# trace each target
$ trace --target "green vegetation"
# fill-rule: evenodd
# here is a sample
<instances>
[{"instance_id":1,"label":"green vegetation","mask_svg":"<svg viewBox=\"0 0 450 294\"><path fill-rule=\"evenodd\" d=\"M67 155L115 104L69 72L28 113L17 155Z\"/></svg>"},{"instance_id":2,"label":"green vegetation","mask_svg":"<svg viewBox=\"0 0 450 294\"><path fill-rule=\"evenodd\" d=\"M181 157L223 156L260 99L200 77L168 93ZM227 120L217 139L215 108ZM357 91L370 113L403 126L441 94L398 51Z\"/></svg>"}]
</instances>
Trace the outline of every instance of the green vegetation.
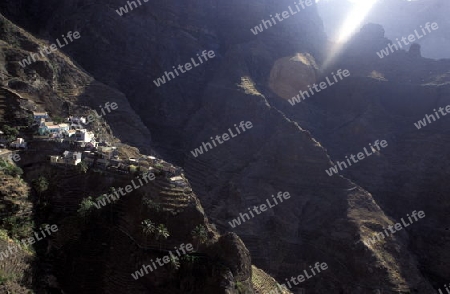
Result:
<instances>
[{"instance_id":1,"label":"green vegetation","mask_svg":"<svg viewBox=\"0 0 450 294\"><path fill-rule=\"evenodd\" d=\"M199 261L201 259L198 256L186 254L187 255L182 256L181 259L183 261L190 263L194 263Z\"/></svg>"},{"instance_id":2,"label":"green vegetation","mask_svg":"<svg viewBox=\"0 0 450 294\"><path fill-rule=\"evenodd\" d=\"M47 191L49 187L49 183L46 177L42 176L38 177L40 178L34 179L32 181L32 185L34 189L38 192L39 196L39 205L43 197L41 197L43 192ZM45 203L45 200L44 201Z\"/></svg>"},{"instance_id":3,"label":"green vegetation","mask_svg":"<svg viewBox=\"0 0 450 294\"><path fill-rule=\"evenodd\" d=\"M83 199L79 206L79 208L77 211L77 212L81 217L85 218L90 215L92 211L94 208L94 203L91 196L88 197Z\"/></svg>"},{"instance_id":4,"label":"green vegetation","mask_svg":"<svg viewBox=\"0 0 450 294\"><path fill-rule=\"evenodd\" d=\"M192 230L191 234L196 242L196 249L197 251L200 244L204 244L208 239L208 233L206 227L202 225L198 225Z\"/></svg>"},{"instance_id":5,"label":"green vegetation","mask_svg":"<svg viewBox=\"0 0 450 294\"><path fill-rule=\"evenodd\" d=\"M33 186L39 194L40 194L48 190L49 184L49 183L46 177L42 176L39 177L39 178L32 180L32 184Z\"/></svg>"},{"instance_id":6,"label":"green vegetation","mask_svg":"<svg viewBox=\"0 0 450 294\"><path fill-rule=\"evenodd\" d=\"M241 283L243 282L237 281L236 284L236 289L237 289L239 293L245 293L245 288L243 284Z\"/></svg>"},{"instance_id":7,"label":"green vegetation","mask_svg":"<svg viewBox=\"0 0 450 294\"><path fill-rule=\"evenodd\" d=\"M8 232L4 229L0 229L0 240L2 240L7 241L9 238Z\"/></svg>"},{"instance_id":8,"label":"green vegetation","mask_svg":"<svg viewBox=\"0 0 450 294\"><path fill-rule=\"evenodd\" d=\"M150 235L154 235L154 236L156 240L160 240L160 250L161 248L161 240L162 238L167 239L170 235L170 234L167 228L164 224L159 224L158 226L150 220L146 219L141 222L142 231L146 236Z\"/></svg>"},{"instance_id":9,"label":"green vegetation","mask_svg":"<svg viewBox=\"0 0 450 294\"><path fill-rule=\"evenodd\" d=\"M135 173L137 172L137 167L133 165L130 165L129 167L130 173L134 174Z\"/></svg>"},{"instance_id":10,"label":"green vegetation","mask_svg":"<svg viewBox=\"0 0 450 294\"><path fill-rule=\"evenodd\" d=\"M23 170L19 167L14 164L13 164L8 161L1 159L0 162L0 170L3 170L4 173L11 176L15 177L20 176L23 174Z\"/></svg>"},{"instance_id":11,"label":"green vegetation","mask_svg":"<svg viewBox=\"0 0 450 294\"><path fill-rule=\"evenodd\" d=\"M33 114L28 114L27 119L27 123L29 128L30 127L32 126L34 122L34 118Z\"/></svg>"},{"instance_id":12,"label":"green vegetation","mask_svg":"<svg viewBox=\"0 0 450 294\"><path fill-rule=\"evenodd\" d=\"M143 221L142 220L141 224L143 232L145 235L149 235L154 233L156 229L155 225L151 220L147 219Z\"/></svg>"},{"instance_id":13,"label":"green vegetation","mask_svg":"<svg viewBox=\"0 0 450 294\"><path fill-rule=\"evenodd\" d=\"M59 116L54 116L53 115L52 120L55 124L60 124L64 122L65 122L64 118L63 118Z\"/></svg>"},{"instance_id":14,"label":"green vegetation","mask_svg":"<svg viewBox=\"0 0 450 294\"><path fill-rule=\"evenodd\" d=\"M80 174L83 173L85 174L88 170L89 168L87 164L83 161L81 163L77 164L76 168L77 170Z\"/></svg>"},{"instance_id":15,"label":"green vegetation","mask_svg":"<svg viewBox=\"0 0 450 294\"><path fill-rule=\"evenodd\" d=\"M164 224L159 224L157 228L156 229L156 238L158 241L160 237L162 237L166 239L170 236L170 234L167 228Z\"/></svg>"},{"instance_id":16,"label":"green vegetation","mask_svg":"<svg viewBox=\"0 0 450 294\"><path fill-rule=\"evenodd\" d=\"M7 125L4 125L2 128L2 130L6 139L8 142L13 141L16 139L19 133L18 129L15 127L11 127Z\"/></svg>"},{"instance_id":17,"label":"green vegetation","mask_svg":"<svg viewBox=\"0 0 450 294\"><path fill-rule=\"evenodd\" d=\"M7 231L12 239L20 240L21 239L29 237L32 233L32 228L34 227L34 223L30 216L20 217L22 216L9 216L11 217L7 217L3 220L2 227L7 230Z\"/></svg>"},{"instance_id":18,"label":"green vegetation","mask_svg":"<svg viewBox=\"0 0 450 294\"><path fill-rule=\"evenodd\" d=\"M2 270L0 270L0 285L2 285L9 281L13 281L17 279L12 275L10 273L9 275Z\"/></svg>"},{"instance_id":19,"label":"green vegetation","mask_svg":"<svg viewBox=\"0 0 450 294\"><path fill-rule=\"evenodd\" d=\"M179 263L178 259L171 255L170 258L170 262L169 266L172 271L175 271L179 269L180 267L180 261Z\"/></svg>"},{"instance_id":20,"label":"green vegetation","mask_svg":"<svg viewBox=\"0 0 450 294\"><path fill-rule=\"evenodd\" d=\"M159 224L157 228L156 229L156 240L160 240L160 237L164 237L162 238L167 239L170 235L170 234L167 228L164 224ZM160 251L161 249L161 240L160 242Z\"/></svg>"},{"instance_id":21,"label":"green vegetation","mask_svg":"<svg viewBox=\"0 0 450 294\"><path fill-rule=\"evenodd\" d=\"M157 212L159 212L161 208L159 203L157 203L149 199L143 198L142 200L143 204L147 206L150 209L152 209L156 211Z\"/></svg>"},{"instance_id":22,"label":"green vegetation","mask_svg":"<svg viewBox=\"0 0 450 294\"><path fill-rule=\"evenodd\" d=\"M141 224L142 230L145 235L145 240L147 243L147 239L148 235L155 233L156 227L154 223L151 220L147 219L141 222Z\"/></svg>"}]
</instances>

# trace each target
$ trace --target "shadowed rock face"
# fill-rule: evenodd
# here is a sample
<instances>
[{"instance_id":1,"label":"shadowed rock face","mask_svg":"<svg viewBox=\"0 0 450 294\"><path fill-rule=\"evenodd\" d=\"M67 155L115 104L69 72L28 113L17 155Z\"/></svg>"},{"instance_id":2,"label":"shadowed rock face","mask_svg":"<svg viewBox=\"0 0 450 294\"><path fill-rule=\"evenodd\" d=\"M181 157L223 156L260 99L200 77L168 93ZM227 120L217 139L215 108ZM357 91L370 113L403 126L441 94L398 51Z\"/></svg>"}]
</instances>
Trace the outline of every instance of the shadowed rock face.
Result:
<instances>
[{"instance_id":1,"label":"shadowed rock face","mask_svg":"<svg viewBox=\"0 0 450 294\"><path fill-rule=\"evenodd\" d=\"M445 151L445 129L433 129L434 133L417 133L411 123L423 116L436 103L443 103L448 89L448 64L431 61L399 52L381 60L374 52L386 46L387 41L376 26L363 32L374 37L353 40L333 66L351 70L350 78L315 96L302 105L290 106L283 98L316 80L310 67L293 65L290 58L298 54L310 54L319 64L324 60L326 47L321 22L313 8L272 27L255 37L249 30L270 14L281 11L293 3L287 2L255 1L218 3L209 1L187 2L167 1L144 5L120 18L114 10L125 3L119 1L103 2L72 1L64 5L29 7L24 12L15 10L7 0L2 8L9 16L27 26L22 14L27 12L41 21L52 12L55 16L39 23L41 28L50 32L53 38L70 30L79 29L83 38L66 49L73 57L98 79L122 90L151 132L154 146L184 167L194 190L201 200L207 214L222 232L232 230L228 222L281 191L289 191L291 198L233 229L245 242L255 264L273 274L281 281L300 274L316 262L327 262L329 269L303 284L312 293L374 293L378 290L388 293L408 292L429 293L447 276L448 258L441 263L433 263L439 253L444 257L446 237L440 237L448 201L426 203L427 191L433 190L438 195L445 195L447 189L442 180L448 169L437 155ZM341 160L349 153L358 151L376 139L387 139L390 145L382 155L370 158L344 171L345 178L337 175L330 177L324 171L330 167L330 159ZM157 88L152 81L174 65L186 62L203 48L216 50L217 58ZM419 223L375 245L368 244L366 240L413 210L424 210L428 216ZM254 128L197 157L192 156L191 151L213 136L224 133L241 121L251 121Z\"/></svg>"},{"instance_id":2,"label":"shadowed rock face","mask_svg":"<svg viewBox=\"0 0 450 294\"><path fill-rule=\"evenodd\" d=\"M13 242L3 229L0 243L3 280L0 293L50 292L55 293L148 293L151 288L152 293L237 293L238 285L241 292L253 293L250 253L240 238L234 232L220 236L216 229L210 225L200 202L186 182L185 188L176 187L162 172L156 172L155 179L144 184L129 174L116 173L109 171L82 173L72 168L56 167L49 164L49 155L61 153L71 146L49 141L32 140L30 148L21 153L20 164L24 169L24 179L6 175L0 170L2 217L29 215L39 224L48 219L61 226L59 232L47 243L41 242L36 253L21 249L14 253L14 257L4 255ZM0 54L3 62L0 68L2 87L0 91L0 122L11 126L26 125L29 114L37 105L52 116L77 115L107 101L117 103L119 108L105 116L105 120L97 120L93 129L103 139L118 147L121 157L142 158L135 145L145 152L150 152L150 133L130 107L122 93L95 80L76 66L68 57L61 53L51 54L26 67L19 66L17 62L44 44L0 15ZM195 244L195 253L189 258L179 260L177 271L175 262L160 268L137 281L130 275L143 265L182 245ZM81 201L89 195L101 195L113 187L131 185L137 189L114 203L105 202L107 207L92 210L82 218L78 211ZM143 234L141 222L150 218L154 223L164 224L170 233L168 241ZM44 209L36 203L30 187L31 181L43 175L49 180L48 190L38 196L46 202ZM200 242L191 233L199 224L206 230L206 240ZM158 209L143 202L144 198L157 205ZM262 287L275 283L261 281L257 286ZM259 269L254 277L268 276ZM19 234L28 235L25 224ZM10 152L2 152L2 157L7 159ZM143 186L134 186L138 181Z\"/></svg>"},{"instance_id":3,"label":"shadowed rock face","mask_svg":"<svg viewBox=\"0 0 450 294\"><path fill-rule=\"evenodd\" d=\"M127 93L127 97L146 125L150 127L155 143L181 161L183 156L176 155L185 144L183 136L186 132L181 126L187 125L191 117L201 106L199 96L220 65L224 54L228 54L230 46L252 44L252 54L248 55L254 65L252 75L267 79L270 68L276 59L292 55L300 51L318 53L324 40L321 24L313 6L264 31L260 37L254 36L250 29L260 24L262 19L268 19L273 12L281 12L293 5L292 1L286 0L275 3L271 1L230 1L226 2L202 1L195 2L167 1L148 2L121 17L114 11L127 3L121 0L99 2L82 0L61 2L51 0L44 6L39 1L25 2L5 2L1 4L3 14L37 34L41 30L48 31L46 37L51 41L70 31L79 30L81 38L62 49L68 53L98 80ZM179 64L184 64L198 53L206 49L215 51L217 57L205 64L190 71L159 87L152 82ZM265 47L270 48L265 53L269 59L269 64L262 64L258 52ZM231 69L239 76L239 68ZM28 18L20 17L23 12ZM37 28L36 23L42 24Z\"/></svg>"},{"instance_id":4,"label":"shadowed rock face","mask_svg":"<svg viewBox=\"0 0 450 294\"><path fill-rule=\"evenodd\" d=\"M317 66L312 56L301 54L297 54L296 56L280 58L274 64L271 70L269 84L270 89L279 96L286 99L290 99L301 91L308 91L308 85L313 85L316 81L316 72Z\"/></svg>"},{"instance_id":5,"label":"shadowed rock face","mask_svg":"<svg viewBox=\"0 0 450 294\"><path fill-rule=\"evenodd\" d=\"M397 222L415 210L422 210L427 214L426 218L408 228L409 240L405 243L415 255L423 274L430 279L437 288L445 282L445 277L449 275L448 240L449 236L447 219L450 202L443 195L447 195L449 188L445 179L448 169L446 165L448 154L445 147L448 143L447 134L449 130L444 116L419 130L413 125L419 120L423 120L426 114L434 114L433 110L450 104L449 98L448 71L450 64L449 60L438 62L400 51L382 60L374 53L385 38L375 31L369 39L365 32L356 37L335 67L349 67L353 77L295 107L280 104L280 108L286 115L306 128L324 145L333 160L343 161L346 155L355 154L376 140L387 140L389 145L377 155L355 164L340 173L370 192L383 211ZM362 60L370 60L357 66L352 62L354 51L359 51ZM381 80L370 75L373 71L385 78Z\"/></svg>"}]
</instances>

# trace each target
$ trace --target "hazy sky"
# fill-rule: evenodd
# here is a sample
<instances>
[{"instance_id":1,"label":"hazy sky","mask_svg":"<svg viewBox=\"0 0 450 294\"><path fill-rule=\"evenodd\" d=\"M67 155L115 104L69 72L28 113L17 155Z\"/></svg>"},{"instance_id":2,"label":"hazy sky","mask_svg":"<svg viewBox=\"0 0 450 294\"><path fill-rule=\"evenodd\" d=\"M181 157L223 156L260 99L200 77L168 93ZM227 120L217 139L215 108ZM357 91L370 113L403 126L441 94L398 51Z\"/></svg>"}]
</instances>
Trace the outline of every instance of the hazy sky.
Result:
<instances>
[{"instance_id":1,"label":"hazy sky","mask_svg":"<svg viewBox=\"0 0 450 294\"><path fill-rule=\"evenodd\" d=\"M432 58L450 58L450 37L448 32L450 31L450 18L447 16L450 11L450 0L419 0L413 1L405 0L403 5L401 1L389 0L316 0L318 3L318 10L320 15L323 20L325 31L331 41L344 41L354 33L359 31L362 26L367 23L374 23L382 25L386 31L385 35L388 39L395 40L395 38L407 37L427 22L435 22L439 24L439 29L418 41L422 48L422 56Z\"/></svg>"}]
</instances>

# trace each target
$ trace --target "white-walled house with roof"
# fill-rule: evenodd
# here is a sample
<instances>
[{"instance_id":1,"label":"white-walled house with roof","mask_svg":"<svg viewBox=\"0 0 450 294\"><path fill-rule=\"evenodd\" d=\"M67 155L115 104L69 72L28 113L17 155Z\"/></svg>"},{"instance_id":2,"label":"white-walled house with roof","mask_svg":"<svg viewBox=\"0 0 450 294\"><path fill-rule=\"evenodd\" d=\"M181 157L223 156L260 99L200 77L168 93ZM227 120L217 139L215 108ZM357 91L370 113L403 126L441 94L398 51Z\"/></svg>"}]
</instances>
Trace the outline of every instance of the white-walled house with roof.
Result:
<instances>
[{"instance_id":1,"label":"white-walled house with roof","mask_svg":"<svg viewBox=\"0 0 450 294\"><path fill-rule=\"evenodd\" d=\"M51 122L41 121L41 123L39 127L38 132L40 135L55 134L59 134L63 132L68 132L69 130L69 125L65 123L59 124L55 124L54 122L50 121Z\"/></svg>"},{"instance_id":2,"label":"white-walled house with roof","mask_svg":"<svg viewBox=\"0 0 450 294\"><path fill-rule=\"evenodd\" d=\"M117 148L115 147L99 146L97 150L98 153L101 158L112 159L117 153L118 155Z\"/></svg>"},{"instance_id":3,"label":"white-walled house with roof","mask_svg":"<svg viewBox=\"0 0 450 294\"><path fill-rule=\"evenodd\" d=\"M50 162L53 164L63 164L76 165L82 162L82 153L80 152L65 151L62 156L50 156Z\"/></svg>"},{"instance_id":4,"label":"white-walled house with roof","mask_svg":"<svg viewBox=\"0 0 450 294\"><path fill-rule=\"evenodd\" d=\"M87 124L86 123L86 118L84 117L79 117L69 116L67 119L67 120L70 125L70 129L76 129L74 130L83 129L83 125Z\"/></svg>"},{"instance_id":5,"label":"white-walled house with roof","mask_svg":"<svg viewBox=\"0 0 450 294\"><path fill-rule=\"evenodd\" d=\"M65 123L62 123L57 125L60 127L61 132L65 132L67 133L70 129L70 128L69 124Z\"/></svg>"},{"instance_id":6,"label":"white-walled house with roof","mask_svg":"<svg viewBox=\"0 0 450 294\"><path fill-rule=\"evenodd\" d=\"M37 123L41 122L41 119L45 119L44 120L49 118L49 116L47 112L33 112L33 114L34 122Z\"/></svg>"},{"instance_id":7,"label":"white-walled house with roof","mask_svg":"<svg viewBox=\"0 0 450 294\"><path fill-rule=\"evenodd\" d=\"M16 140L10 143L10 147L13 148L26 148L27 146L27 145L26 141L22 138L17 138Z\"/></svg>"},{"instance_id":8,"label":"white-walled house with roof","mask_svg":"<svg viewBox=\"0 0 450 294\"><path fill-rule=\"evenodd\" d=\"M75 136L76 140L76 141L85 142L85 143L93 141L95 134L94 133L89 131L85 129L76 130Z\"/></svg>"}]
</instances>

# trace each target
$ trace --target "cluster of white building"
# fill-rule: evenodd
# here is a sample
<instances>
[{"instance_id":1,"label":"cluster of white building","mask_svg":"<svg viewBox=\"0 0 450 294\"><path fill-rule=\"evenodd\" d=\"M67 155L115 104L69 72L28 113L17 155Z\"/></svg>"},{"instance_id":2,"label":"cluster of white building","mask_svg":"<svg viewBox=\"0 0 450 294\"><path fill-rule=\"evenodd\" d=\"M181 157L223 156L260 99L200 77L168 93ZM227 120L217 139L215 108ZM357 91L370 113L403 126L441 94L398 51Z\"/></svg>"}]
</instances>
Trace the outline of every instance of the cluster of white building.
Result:
<instances>
[{"instance_id":1,"label":"cluster of white building","mask_svg":"<svg viewBox=\"0 0 450 294\"><path fill-rule=\"evenodd\" d=\"M52 138L77 142L84 147L87 144L91 144L93 148L97 146L94 133L84 128L82 124L86 124L86 118L82 117L75 117L71 116L66 119L67 123L60 123L58 124L52 121L47 112L33 112L34 120L35 124L39 125L38 131L39 135L43 136L48 135Z\"/></svg>"},{"instance_id":2,"label":"cluster of white building","mask_svg":"<svg viewBox=\"0 0 450 294\"><path fill-rule=\"evenodd\" d=\"M42 136L48 135L52 138L61 140L61 142L65 141L76 142L78 147L82 147L81 151L65 151L63 154L50 156L50 162L55 165L62 164L75 166L79 164L83 161L90 167L98 168L108 170L128 173L132 166L141 166L140 160L144 158L150 165L149 172L160 170L172 175L170 178L171 183L180 186L185 186L185 182L181 175L182 169L176 167L169 163L151 156L147 156L138 159L130 158L123 160L119 158L117 147L105 146L99 146L95 139L95 134L83 127L88 120L84 117L77 117L71 116L67 118L65 123L58 123L53 122L47 112L33 112L34 123L39 126L38 133Z\"/></svg>"}]
</instances>

